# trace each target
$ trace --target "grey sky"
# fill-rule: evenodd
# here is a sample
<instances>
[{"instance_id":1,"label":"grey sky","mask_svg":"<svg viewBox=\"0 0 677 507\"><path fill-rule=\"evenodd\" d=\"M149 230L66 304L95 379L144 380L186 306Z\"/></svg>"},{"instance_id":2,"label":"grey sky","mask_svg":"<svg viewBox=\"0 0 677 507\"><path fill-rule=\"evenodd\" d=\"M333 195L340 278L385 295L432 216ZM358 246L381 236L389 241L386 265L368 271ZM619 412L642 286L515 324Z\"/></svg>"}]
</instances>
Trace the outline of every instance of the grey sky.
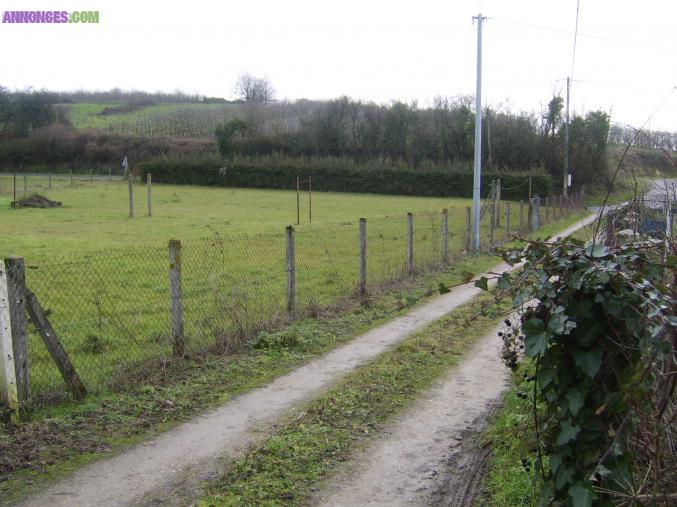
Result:
<instances>
[{"instance_id":1,"label":"grey sky","mask_svg":"<svg viewBox=\"0 0 677 507\"><path fill-rule=\"evenodd\" d=\"M100 10L99 25L22 25L0 24L0 84L13 88L30 86L62 90L120 88L170 91L176 89L229 98L237 76L244 68L256 75L267 75L277 90L279 98L330 98L343 95L381 102L400 99L429 103L435 95L473 95L475 80L475 30L471 17L480 11L489 18L485 26L484 103L538 112L556 90L561 92L572 64L573 35L524 25L536 25L573 32L577 0L453 0L385 1L355 0L222 1L206 0L147 2L123 0L33 0L0 0L0 10ZM577 111L600 108L612 113L612 119L639 127L677 83L677 1L580 0L579 33L633 44L579 36L571 103ZM677 90L651 120L650 128L677 131Z\"/></svg>"}]
</instances>

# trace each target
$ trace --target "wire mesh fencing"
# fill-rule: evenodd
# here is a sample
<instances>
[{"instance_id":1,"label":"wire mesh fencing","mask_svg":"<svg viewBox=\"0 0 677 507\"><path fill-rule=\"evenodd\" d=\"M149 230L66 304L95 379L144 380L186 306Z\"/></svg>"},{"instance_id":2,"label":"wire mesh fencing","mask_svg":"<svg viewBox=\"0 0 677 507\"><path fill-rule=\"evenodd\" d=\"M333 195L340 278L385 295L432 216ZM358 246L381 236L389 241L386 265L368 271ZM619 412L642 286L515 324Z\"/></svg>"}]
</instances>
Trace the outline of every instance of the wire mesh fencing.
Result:
<instances>
[{"instance_id":1,"label":"wire mesh fencing","mask_svg":"<svg viewBox=\"0 0 677 507\"><path fill-rule=\"evenodd\" d=\"M459 208L453 212L424 212L368 219L361 226L359 220L300 227L249 236L226 237L216 234L209 238L185 242L169 241L169 245L143 246L86 256L27 263L16 276L25 278L25 286L36 295L55 334L88 392L99 393L130 386L166 362L211 351L228 352L263 330L318 311L365 291L370 292L413 274L438 267L464 251L469 243L469 215ZM25 398L32 405L57 402L70 396L63 374L44 342L44 328L20 312L12 317L12 333L25 322ZM481 223L482 242L487 247L501 243L506 235L498 232L495 214L487 214ZM506 216L517 221L518 208L513 202Z\"/></svg>"},{"instance_id":2,"label":"wire mesh fencing","mask_svg":"<svg viewBox=\"0 0 677 507\"><path fill-rule=\"evenodd\" d=\"M54 189L77 188L99 183L119 183L125 180L120 169L99 169L84 172L72 173L24 173L20 172L12 173L0 172L0 195L15 197L19 199L37 193L44 193Z\"/></svg>"}]
</instances>

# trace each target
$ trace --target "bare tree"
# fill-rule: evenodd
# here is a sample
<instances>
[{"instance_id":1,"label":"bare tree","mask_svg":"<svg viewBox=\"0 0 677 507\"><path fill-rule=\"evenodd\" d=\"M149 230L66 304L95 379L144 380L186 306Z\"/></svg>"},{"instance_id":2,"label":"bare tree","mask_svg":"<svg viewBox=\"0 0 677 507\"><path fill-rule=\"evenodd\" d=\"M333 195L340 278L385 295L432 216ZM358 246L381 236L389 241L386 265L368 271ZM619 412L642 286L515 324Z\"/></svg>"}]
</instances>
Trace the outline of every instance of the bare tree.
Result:
<instances>
[{"instance_id":1,"label":"bare tree","mask_svg":"<svg viewBox=\"0 0 677 507\"><path fill-rule=\"evenodd\" d=\"M235 84L234 91L237 96L242 100L249 103L268 103L273 101L275 96L275 91L271 83L267 77L262 78L258 78L252 75L248 72L244 71L239 76Z\"/></svg>"}]
</instances>

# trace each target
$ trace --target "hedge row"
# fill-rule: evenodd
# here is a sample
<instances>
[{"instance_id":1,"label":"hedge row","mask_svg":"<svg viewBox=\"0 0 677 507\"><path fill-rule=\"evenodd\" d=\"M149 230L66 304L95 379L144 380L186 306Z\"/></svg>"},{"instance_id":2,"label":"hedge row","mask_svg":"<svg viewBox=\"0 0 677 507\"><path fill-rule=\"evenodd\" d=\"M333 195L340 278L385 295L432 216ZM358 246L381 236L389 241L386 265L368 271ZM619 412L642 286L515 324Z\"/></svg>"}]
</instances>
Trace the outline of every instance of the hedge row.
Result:
<instances>
[{"instance_id":1,"label":"hedge row","mask_svg":"<svg viewBox=\"0 0 677 507\"><path fill-rule=\"evenodd\" d=\"M296 176L302 177L302 186L306 189L308 176L312 176L313 190L323 191L445 197L472 197L473 174L468 172L423 171L395 169L361 170L357 168L315 168L281 164L267 167L238 162L223 168L223 164L211 158L203 160L160 159L141 163L139 167L144 179L147 173L152 173L153 181L162 183L233 187L279 189L296 189ZM484 173L482 180L482 196L487 195L491 179L501 178L502 198L512 200L527 199L529 190L528 179L532 179L532 193L544 196L551 194L553 186L550 176L539 173L530 174Z\"/></svg>"}]
</instances>

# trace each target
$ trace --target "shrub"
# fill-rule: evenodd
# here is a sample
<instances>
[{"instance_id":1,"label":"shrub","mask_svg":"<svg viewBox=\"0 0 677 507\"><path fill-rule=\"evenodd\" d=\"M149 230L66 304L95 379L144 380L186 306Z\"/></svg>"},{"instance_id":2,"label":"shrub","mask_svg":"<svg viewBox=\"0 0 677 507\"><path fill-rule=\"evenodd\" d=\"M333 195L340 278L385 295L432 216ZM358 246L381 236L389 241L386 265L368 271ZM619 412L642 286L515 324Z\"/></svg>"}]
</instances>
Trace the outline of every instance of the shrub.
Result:
<instances>
[{"instance_id":1,"label":"shrub","mask_svg":"<svg viewBox=\"0 0 677 507\"><path fill-rule=\"evenodd\" d=\"M154 181L162 183L233 187L283 189L294 189L296 184L296 177L301 177L304 187L310 175L312 179L313 190L322 191L449 197L472 197L473 173L466 171L462 172L436 169L425 170L389 168L387 164L380 164L373 168L358 164L335 165L330 158L328 163L324 163L323 159L309 160L298 158L283 158L267 157L256 159L236 158L224 167L224 162L217 156L200 157L164 157L140 164L142 174L152 173ZM527 179L532 178L532 193L544 196L552 193L552 179L543 173L488 173L483 176L482 196L487 196L491 179L502 178L502 198L515 200L528 198Z\"/></svg>"}]
</instances>

